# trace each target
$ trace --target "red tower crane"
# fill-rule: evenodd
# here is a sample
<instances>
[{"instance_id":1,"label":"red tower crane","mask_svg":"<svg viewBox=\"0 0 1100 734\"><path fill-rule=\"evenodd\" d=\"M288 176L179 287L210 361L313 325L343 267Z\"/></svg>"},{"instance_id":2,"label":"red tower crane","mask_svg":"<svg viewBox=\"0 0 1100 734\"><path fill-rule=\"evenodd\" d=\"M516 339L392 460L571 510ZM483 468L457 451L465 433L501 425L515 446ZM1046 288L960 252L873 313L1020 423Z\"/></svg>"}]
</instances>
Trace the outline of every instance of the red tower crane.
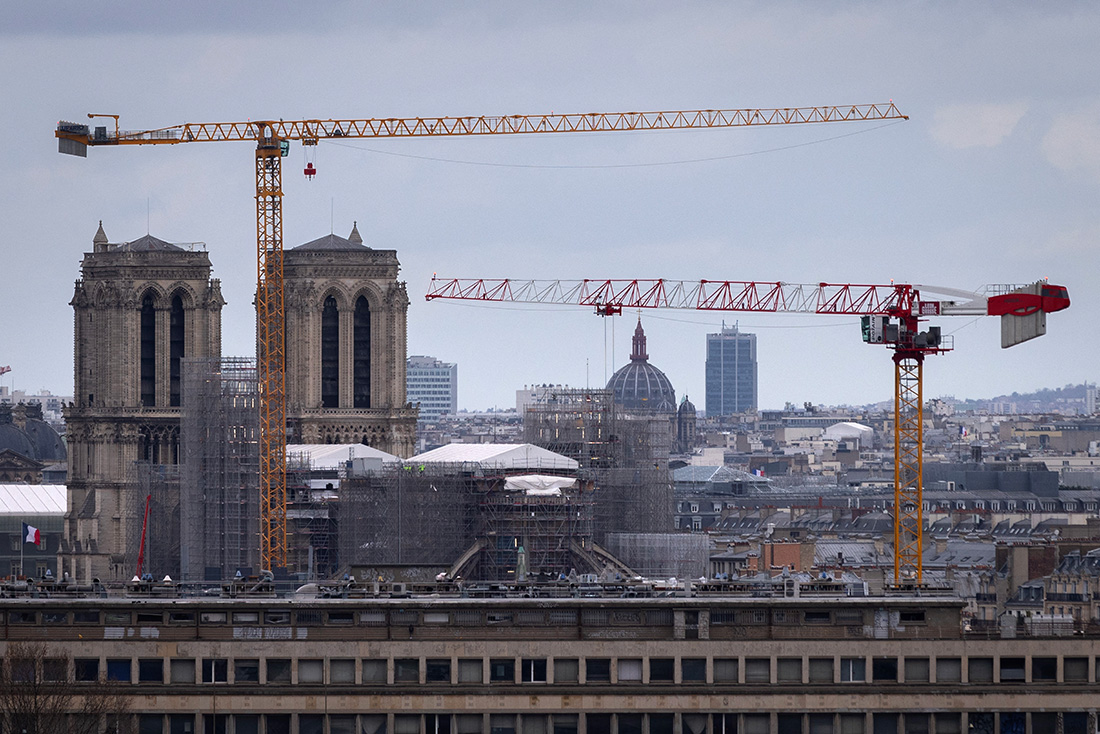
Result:
<instances>
[{"instance_id":1,"label":"red tower crane","mask_svg":"<svg viewBox=\"0 0 1100 734\"><path fill-rule=\"evenodd\" d=\"M981 294L958 289L893 283L889 285L818 284L748 281L599 280L533 280L433 279L426 300L449 299L517 303L565 304L593 307L598 316L620 315L623 308L670 308L708 311L793 313L860 316L864 342L891 347L895 366L894 425L895 466L894 579L897 586L922 584L923 505L922 490L923 450L923 363L925 356L952 350L953 338L942 335L938 325L921 332L920 323L931 316L1002 316L1002 348L1045 334L1045 315L1069 307L1068 289L1041 281L1025 286L988 286Z\"/></svg>"}]
</instances>

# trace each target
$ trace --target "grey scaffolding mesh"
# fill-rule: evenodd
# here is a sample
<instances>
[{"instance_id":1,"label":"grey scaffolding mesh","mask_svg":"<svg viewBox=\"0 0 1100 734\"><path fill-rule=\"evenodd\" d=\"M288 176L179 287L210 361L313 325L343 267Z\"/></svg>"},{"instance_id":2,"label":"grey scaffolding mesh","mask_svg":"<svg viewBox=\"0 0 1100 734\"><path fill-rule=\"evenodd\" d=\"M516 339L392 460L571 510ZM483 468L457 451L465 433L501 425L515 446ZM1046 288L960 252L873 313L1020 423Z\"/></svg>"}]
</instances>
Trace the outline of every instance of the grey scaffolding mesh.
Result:
<instances>
[{"instance_id":1,"label":"grey scaffolding mesh","mask_svg":"<svg viewBox=\"0 0 1100 734\"><path fill-rule=\"evenodd\" d=\"M141 548L144 530L144 556L141 573L151 573L158 581L166 575L178 578L180 571L180 520L179 467L175 465L154 464L142 461L132 463L121 494L120 511L126 541L124 570L138 573L137 561ZM149 509L147 523L145 513L147 497Z\"/></svg>"},{"instance_id":2,"label":"grey scaffolding mesh","mask_svg":"<svg viewBox=\"0 0 1100 734\"><path fill-rule=\"evenodd\" d=\"M549 394L545 401L529 405L524 417L524 440L578 461L582 472L596 481L594 538L602 544L612 532L657 533L672 530L673 500L671 477L668 468L668 456L671 444L671 422L668 415L627 414L614 400L610 390L562 388Z\"/></svg>"},{"instance_id":3,"label":"grey scaffolding mesh","mask_svg":"<svg viewBox=\"0 0 1100 734\"><path fill-rule=\"evenodd\" d=\"M181 440L183 456L180 481L181 579L187 581L220 581L231 577L238 571L259 573L259 503L258 384L255 360L248 358L192 358L183 360L183 378Z\"/></svg>"}]
</instances>

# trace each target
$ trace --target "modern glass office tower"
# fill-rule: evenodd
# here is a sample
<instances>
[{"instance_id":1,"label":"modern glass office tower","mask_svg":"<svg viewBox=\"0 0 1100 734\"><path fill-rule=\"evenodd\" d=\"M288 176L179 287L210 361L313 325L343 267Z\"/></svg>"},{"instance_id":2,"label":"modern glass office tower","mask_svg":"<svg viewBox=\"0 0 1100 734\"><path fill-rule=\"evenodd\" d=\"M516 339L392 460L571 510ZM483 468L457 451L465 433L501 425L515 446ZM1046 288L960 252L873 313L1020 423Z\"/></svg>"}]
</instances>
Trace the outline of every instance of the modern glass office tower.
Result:
<instances>
[{"instance_id":1,"label":"modern glass office tower","mask_svg":"<svg viewBox=\"0 0 1100 734\"><path fill-rule=\"evenodd\" d=\"M707 334L707 351L705 371L705 410L707 416L729 415L757 409L758 389L756 335L740 332L737 325L728 328L723 322L721 333Z\"/></svg>"}]
</instances>

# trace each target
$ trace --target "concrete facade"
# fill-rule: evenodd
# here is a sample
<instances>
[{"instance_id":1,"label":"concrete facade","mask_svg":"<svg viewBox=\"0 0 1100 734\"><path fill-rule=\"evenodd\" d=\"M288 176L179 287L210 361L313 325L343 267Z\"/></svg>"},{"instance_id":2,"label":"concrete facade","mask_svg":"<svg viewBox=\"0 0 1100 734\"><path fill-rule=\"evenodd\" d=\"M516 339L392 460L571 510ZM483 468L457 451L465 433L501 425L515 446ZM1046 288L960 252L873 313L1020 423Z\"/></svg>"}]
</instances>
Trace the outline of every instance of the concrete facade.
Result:
<instances>
[{"instance_id":1,"label":"concrete facade","mask_svg":"<svg viewBox=\"0 0 1100 734\"><path fill-rule=\"evenodd\" d=\"M546 734L785 734L789 732L925 732L947 734L968 731L1093 733L1096 729L1100 640L1096 636L999 638L968 634L959 623L959 600L906 597L579 599L372 598L363 599L3 599L0 608L6 619L2 643L46 639L45 659L65 661L54 672L77 697L106 679L131 700L142 734L173 732L297 734ZM381 594L406 594L386 585Z\"/></svg>"}]
</instances>

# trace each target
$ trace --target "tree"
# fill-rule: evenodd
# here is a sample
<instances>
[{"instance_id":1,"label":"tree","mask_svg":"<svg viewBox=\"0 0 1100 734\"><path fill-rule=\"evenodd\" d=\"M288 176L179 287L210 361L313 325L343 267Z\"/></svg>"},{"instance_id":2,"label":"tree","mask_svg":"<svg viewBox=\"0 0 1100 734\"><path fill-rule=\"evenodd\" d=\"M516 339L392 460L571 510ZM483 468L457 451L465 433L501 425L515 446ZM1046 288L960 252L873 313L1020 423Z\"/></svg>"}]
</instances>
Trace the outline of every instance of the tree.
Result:
<instances>
[{"instance_id":1,"label":"tree","mask_svg":"<svg viewBox=\"0 0 1100 734\"><path fill-rule=\"evenodd\" d=\"M98 734L105 717L111 717L113 725L111 731L127 732L131 731L128 699L115 687L102 681L86 695L74 694L71 682L72 662L70 656L53 654L45 644L16 642L7 646L0 675L0 717L4 731L20 734Z\"/></svg>"}]
</instances>

